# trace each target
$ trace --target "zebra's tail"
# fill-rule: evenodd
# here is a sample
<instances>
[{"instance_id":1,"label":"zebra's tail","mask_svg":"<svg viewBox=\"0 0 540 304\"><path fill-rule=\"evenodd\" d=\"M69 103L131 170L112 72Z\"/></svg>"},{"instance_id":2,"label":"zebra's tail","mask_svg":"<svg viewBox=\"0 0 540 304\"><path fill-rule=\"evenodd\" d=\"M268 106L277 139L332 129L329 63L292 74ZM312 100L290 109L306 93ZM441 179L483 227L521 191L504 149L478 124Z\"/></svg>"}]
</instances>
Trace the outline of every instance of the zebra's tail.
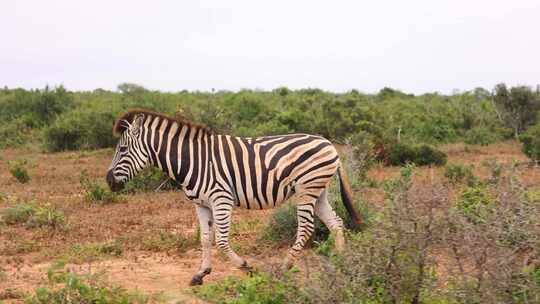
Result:
<instances>
[{"instance_id":1,"label":"zebra's tail","mask_svg":"<svg viewBox=\"0 0 540 304\"><path fill-rule=\"evenodd\" d=\"M338 170L340 185L340 189L342 200L347 211L351 219L352 225L354 230L360 229L361 225L362 225L362 221L360 217L355 209L353 205L354 200L353 199L353 195L351 187L348 178L347 174L343 168L344 167L340 164Z\"/></svg>"}]
</instances>

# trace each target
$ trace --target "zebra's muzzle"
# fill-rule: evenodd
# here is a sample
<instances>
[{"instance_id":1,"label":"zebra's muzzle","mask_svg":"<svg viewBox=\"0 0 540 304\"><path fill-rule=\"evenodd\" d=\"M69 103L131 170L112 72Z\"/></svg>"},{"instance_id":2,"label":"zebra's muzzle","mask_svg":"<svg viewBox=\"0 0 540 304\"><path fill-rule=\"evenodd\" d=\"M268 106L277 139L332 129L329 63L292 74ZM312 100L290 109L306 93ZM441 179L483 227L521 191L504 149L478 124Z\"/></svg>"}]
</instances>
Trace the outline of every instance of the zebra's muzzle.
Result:
<instances>
[{"instance_id":1,"label":"zebra's muzzle","mask_svg":"<svg viewBox=\"0 0 540 304\"><path fill-rule=\"evenodd\" d=\"M117 192L123 189L124 187L124 183L120 182L117 182L113 174L112 170L109 170L107 173L106 180L112 192Z\"/></svg>"}]
</instances>

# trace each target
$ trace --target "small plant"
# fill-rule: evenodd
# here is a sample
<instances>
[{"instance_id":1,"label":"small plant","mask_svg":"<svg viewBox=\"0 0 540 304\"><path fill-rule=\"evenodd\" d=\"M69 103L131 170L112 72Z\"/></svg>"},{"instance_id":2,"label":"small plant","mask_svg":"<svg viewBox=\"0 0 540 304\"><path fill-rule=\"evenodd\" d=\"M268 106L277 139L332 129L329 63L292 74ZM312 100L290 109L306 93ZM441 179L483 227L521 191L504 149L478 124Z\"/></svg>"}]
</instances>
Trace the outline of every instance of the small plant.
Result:
<instances>
[{"instance_id":1,"label":"small plant","mask_svg":"<svg viewBox=\"0 0 540 304\"><path fill-rule=\"evenodd\" d=\"M22 203L9 208L4 209L2 213L2 221L8 225L19 224L25 224L26 227L30 228L41 227L60 228L64 227L65 221L64 214L60 211L50 206L41 207L36 205L35 203Z\"/></svg>"},{"instance_id":2,"label":"small plant","mask_svg":"<svg viewBox=\"0 0 540 304\"><path fill-rule=\"evenodd\" d=\"M503 165L495 159L491 158L492 159L487 159L482 161L482 166L483 166L489 170L489 176L487 182L493 184L497 184L501 178L503 169Z\"/></svg>"},{"instance_id":3,"label":"small plant","mask_svg":"<svg viewBox=\"0 0 540 304\"><path fill-rule=\"evenodd\" d=\"M22 223L26 223L33 214L34 216L36 209L34 205L28 204L18 204L14 206L7 208L2 211L2 221L7 224L10 225Z\"/></svg>"},{"instance_id":4,"label":"small plant","mask_svg":"<svg viewBox=\"0 0 540 304\"><path fill-rule=\"evenodd\" d=\"M469 186L474 186L478 181L477 177L473 173L474 166L470 165L466 166L459 164L448 164L445 168L444 176L448 179L451 184L461 184L463 183Z\"/></svg>"},{"instance_id":5,"label":"small plant","mask_svg":"<svg viewBox=\"0 0 540 304\"><path fill-rule=\"evenodd\" d=\"M48 282L47 286L37 288L34 294L26 300L26 304L64 304L87 303L109 303L113 304L136 303L148 303L149 298L138 294L132 294L122 288L116 287L111 287L104 283L99 275L93 274L79 275L65 270L65 265L62 263L58 263L50 268L47 273Z\"/></svg>"},{"instance_id":6,"label":"small plant","mask_svg":"<svg viewBox=\"0 0 540 304\"><path fill-rule=\"evenodd\" d=\"M97 182L90 179L86 170L81 171L80 183L82 188L85 193L85 197L88 202L95 203L116 203L122 201L119 195L102 186Z\"/></svg>"},{"instance_id":7,"label":"small plant","mask_svg":"<svg viewBox=\"0 0 540 304\"><path fill-rule=\"evenodd\" d=\"M30 177L26 168L27 164L27 160L18 160L16 161L8 162L8 167L10 172L19 182L24 184L30 181Z\"/></svg>"}]
</instances>

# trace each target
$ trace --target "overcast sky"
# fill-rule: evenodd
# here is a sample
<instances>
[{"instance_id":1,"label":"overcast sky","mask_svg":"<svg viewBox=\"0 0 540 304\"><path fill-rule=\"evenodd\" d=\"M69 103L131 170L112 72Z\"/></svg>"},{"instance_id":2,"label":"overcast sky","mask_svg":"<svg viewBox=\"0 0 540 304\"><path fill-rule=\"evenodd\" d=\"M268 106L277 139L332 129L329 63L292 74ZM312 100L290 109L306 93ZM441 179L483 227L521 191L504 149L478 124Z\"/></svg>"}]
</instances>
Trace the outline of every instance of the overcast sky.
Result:
<instances>
[{"instance_id":1,"label":"overcast sky","mask_svg":"<svg viewBox=\"0 0 540 304\"><path fill-rule=\"evenodd\" d=\"M448 94L454 89L467 90L480 86L490 89L497 83L535 85L540 83L540 0L501 1L497 0L320 1L254 1L225 0L217 1L172 1L99 0L87 1L1 0L0 5L0 86L34 88L62 84L71 90L114 89L121 82L133 82L149 88L169 91L194 90L272 89L281 86L296 88L314 87L334 91L357 89L364 92L375 92L386 86L417 93L437 91Z\"/></svg>"}]
</instances>

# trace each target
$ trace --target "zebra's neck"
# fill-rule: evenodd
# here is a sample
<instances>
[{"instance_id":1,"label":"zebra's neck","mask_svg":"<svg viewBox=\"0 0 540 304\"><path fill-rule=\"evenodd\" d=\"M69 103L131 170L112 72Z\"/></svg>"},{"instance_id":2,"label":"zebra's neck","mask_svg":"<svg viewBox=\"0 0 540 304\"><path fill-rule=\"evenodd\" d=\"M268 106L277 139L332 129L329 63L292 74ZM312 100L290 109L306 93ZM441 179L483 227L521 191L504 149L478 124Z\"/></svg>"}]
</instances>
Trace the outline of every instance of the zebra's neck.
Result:
<instances>
[{"instance_id":1,"label":"zebra's neck","mask_svg":"<svg viewBox=\"0 0 540 304\"><path fill-rule=\"evenodd\" d=\"M145 122L145 142L149 152L151 163L162 170L166 174L180 183L184 190L196 192L198 196L201 186L205 181L210 169L209 149L210 135L205 129L195 126L183 124L160 117L149 117Z\"/></svg>"}]
</instances>

